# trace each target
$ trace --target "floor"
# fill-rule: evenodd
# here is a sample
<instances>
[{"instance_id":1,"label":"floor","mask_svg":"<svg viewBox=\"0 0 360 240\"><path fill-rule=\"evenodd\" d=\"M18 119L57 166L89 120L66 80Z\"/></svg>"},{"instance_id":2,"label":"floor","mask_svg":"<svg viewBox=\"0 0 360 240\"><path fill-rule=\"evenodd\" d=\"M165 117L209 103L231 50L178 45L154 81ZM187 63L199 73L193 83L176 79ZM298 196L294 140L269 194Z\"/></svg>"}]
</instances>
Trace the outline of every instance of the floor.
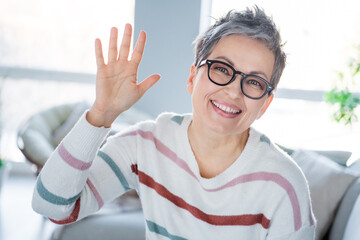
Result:
<instances>
[{"instance_id":1,"label":"floor","mask_svg":"<svg viewBox=\"0 0 360 240\"><path fill-rule=\"evenodd\" d=\"M49 239L54 228L56 225L34 212L31 207L31 203L33 188L35 184L35 175L26 173L22 174L10 174L7 179L6 179L0 194L0 240L45 240Z\"/></svg>"}]
</instances>

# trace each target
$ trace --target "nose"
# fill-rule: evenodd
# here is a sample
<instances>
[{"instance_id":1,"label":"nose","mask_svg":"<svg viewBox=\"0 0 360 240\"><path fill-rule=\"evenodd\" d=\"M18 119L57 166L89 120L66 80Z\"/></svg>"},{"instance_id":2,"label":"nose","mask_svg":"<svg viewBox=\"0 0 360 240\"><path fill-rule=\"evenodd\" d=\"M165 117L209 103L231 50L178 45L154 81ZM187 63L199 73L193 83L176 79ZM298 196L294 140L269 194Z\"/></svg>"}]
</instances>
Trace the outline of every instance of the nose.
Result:
<instances>
[{"instance_id":1,"label":"nose","mask_svg":"<svg viewBox=\"0 0 360 240\"><path fill-rule=\"evenodd\" d=\"M226 87L226 91L230 97L235 98L243 97L243 94L241 90L241 81L243 77L242 75L238 74L236 74L235 77L234 81L233 81L229 84L224 87Z\"/></svg>"}]
</instances>

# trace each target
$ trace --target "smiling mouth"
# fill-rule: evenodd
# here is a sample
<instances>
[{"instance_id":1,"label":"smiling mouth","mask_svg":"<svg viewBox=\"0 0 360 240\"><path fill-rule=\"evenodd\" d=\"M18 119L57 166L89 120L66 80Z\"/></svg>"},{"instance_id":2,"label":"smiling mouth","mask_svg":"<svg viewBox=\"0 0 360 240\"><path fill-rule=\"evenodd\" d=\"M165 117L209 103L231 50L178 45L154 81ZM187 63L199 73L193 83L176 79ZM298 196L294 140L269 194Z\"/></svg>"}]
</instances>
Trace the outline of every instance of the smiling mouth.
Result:
<instances>
[{"instance_id":1,"label":"smiling mouth","mask_svg":"<svg viewBox=\"0 0 360 240\"><path fill-rule=\"evenodd\" d=\"M226 113L231 114L235 114L233 115L239 114L243 111L239 110L238 110L228 107L229 106L225 106L216 102L212 100L211 99L211 103L217 108L221 110Z\"/></svg>"}]
</instances>

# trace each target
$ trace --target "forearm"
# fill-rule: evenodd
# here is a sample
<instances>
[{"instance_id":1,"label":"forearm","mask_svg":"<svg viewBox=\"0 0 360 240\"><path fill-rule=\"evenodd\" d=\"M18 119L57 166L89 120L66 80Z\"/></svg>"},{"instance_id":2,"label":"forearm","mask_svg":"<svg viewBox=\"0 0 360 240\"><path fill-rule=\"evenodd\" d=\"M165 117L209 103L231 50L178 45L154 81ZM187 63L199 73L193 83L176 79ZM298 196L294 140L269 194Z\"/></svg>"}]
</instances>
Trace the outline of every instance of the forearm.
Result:
<instances>
[{"instance_id":1,"label":"forearm","mask_svg":"<svg viewBox=\"0 0 360 240\"><path fill-rule=\"evenodd\" d=\"M79 198L86 199L90 209L93 208L97 200L91 192L91 182L89 182L89 178L90 167L96 157L97 151L108 133L109 129L95 127L90 125L83 116L80 120L52 154L46 163L39 176L34 190L33 203L32 203L34 210L45 216L59 220L67 217L72 213Z\"/></svg>"}]
</instances>

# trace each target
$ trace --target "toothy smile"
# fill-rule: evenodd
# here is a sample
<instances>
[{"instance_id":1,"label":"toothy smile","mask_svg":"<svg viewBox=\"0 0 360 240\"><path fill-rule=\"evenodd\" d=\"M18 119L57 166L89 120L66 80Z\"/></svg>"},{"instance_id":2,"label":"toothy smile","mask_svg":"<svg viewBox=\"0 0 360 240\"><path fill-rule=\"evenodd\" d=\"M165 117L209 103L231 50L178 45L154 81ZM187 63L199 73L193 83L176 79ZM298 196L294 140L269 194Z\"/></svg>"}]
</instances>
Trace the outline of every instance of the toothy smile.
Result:
<instances>
[{"instance_id":1,"label":"toothy smile","mask_svg":"<svg viewBox=\"0 0 360 240\"><path fill-rule=\"evenodd\" d=\"M233 114L237 114L241 113L241 110L237 110L221 104L212 100L211 101L211 102L214 106L223 111L227 113Z\"/></svg>"}]
</instances>

